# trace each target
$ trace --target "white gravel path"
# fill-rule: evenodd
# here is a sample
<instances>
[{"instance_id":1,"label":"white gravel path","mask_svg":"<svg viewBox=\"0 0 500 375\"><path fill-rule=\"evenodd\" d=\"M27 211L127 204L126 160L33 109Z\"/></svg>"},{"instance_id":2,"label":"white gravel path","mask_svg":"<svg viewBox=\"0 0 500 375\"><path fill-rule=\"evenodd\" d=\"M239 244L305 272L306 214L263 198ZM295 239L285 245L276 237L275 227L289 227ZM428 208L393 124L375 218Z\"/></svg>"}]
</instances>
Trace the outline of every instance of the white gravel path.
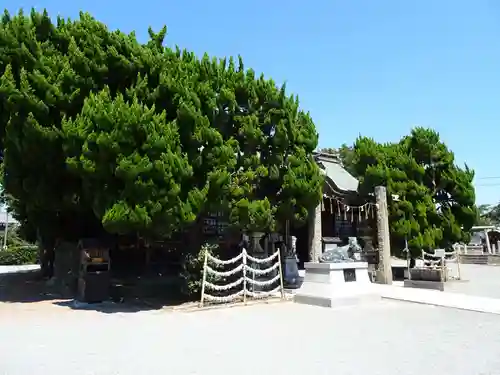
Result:
<instances>
[{"instance_id":1,"label":"white gravel path","mask_svg":"<svg viewBox=\"0 0 500 375\"><path fill-rule=\"evenodd\" d=\"M462 278L468 281L462 282L456 282L450 283L450 285L445 287L445 290L449 292L455 292L485 297L500 298L500 266L472 265L466 264L461 266L461 270Z\"/></svg>"},{"instance_id":2,"label":"white gravel path","mask_svg":"<svg viewBox=\"0 0 500 375\"><path fill-rule=\"evenodd\" d=\"M500 316L398 302L383 302L378 304L337 310L286 303L187 313L153 312L104 314L91 311L75 311L48 303L39 311L30 310L28 304L0 305L0 375L22 375L35 373L57 375L127 375L148 374L255 375L279 374L400 375L426 374L481 375L500 373Z\"/></svg>"},{"instance_id":3,"label":"white gravel path","mask_svg":"<svg viewBox=\"0 0 500 375\"><path fill-rule=\"evenodd\" d=\"M76 311L47 302L35 303L0 303L0 375L22 375L36 373L55 375L86 375L169 374L176 375L199 374L203 375L274 374L403 375L475 375L500 374L500 316L400 302L386 301L355 308L329 309L287 303L188 313L158 311L152 312L106 314L93 311ZM448 291L496 298L500 298L500 267L462 265L462 275L471 282L451 283ZM0 274L20 269L0 267ZM20 267L23 271L37 266Z\"/></svg>"}]
</instances>

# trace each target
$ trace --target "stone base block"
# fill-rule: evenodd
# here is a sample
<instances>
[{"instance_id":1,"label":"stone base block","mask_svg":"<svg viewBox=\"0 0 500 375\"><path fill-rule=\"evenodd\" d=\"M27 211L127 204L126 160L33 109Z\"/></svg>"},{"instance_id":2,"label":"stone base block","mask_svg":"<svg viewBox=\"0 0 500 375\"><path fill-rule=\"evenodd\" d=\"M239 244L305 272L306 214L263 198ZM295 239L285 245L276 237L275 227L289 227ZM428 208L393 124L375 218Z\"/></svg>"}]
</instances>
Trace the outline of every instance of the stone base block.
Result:
<instances>
[{"instance_id":1,"label":"stone base block","mask_svg":"<svg viewBox=\"0 0 500 375\"><path fill-rule=\"evenodd\" d=\"M308 262L304 264L305 272L304 283L310 282L332 284L340 286L345 284L356 283L369 284L370 282L368 274L368 263L364 262L329 263L320 263Z\"/></svg>"},{"instance_id":2,"label":"stone base block","mask_svg":"<svg viewBox=\"0 0 500 375\"><path fill-rule=\"evenodd\" d=\"M293 300L297 303L307 304L324 307L334 307L359 304L368 302L381 301L380 293L376 292L374 285L370 282L368 272L368 264L364 262L354 262L350 263L305 263L306 270L303 285L296 293Z\"/></svg>"},{"instance_id":3,"label":"stone base block","mask_svg":"<svg viewBox=\"0 0 500 375\"><path fill-rule=\"evenodd\" d=\"M404 287L407 288L413 288L430 289L442 291L444 291L444 282L440 281L436 281L416 280L405 280L404 283Z\"/></svg>"},{"instance_id":4,"label":"stone base block","mask_svg":"<svg viewBox=\"0 0 500 375\"><path fill-rule=\"evenodd\" d=\"M329 288L327 288L319 283L310 283L301 287L294 296L294 302L298 303L330 308L334 307L351 306L382 301L380 294L370 288L346 288L349 290L339 291L333 291Z\"/></svg>"},{"instance_id":5,"label":"stone base block","mask_svg":"<svg viewBox=\"0 0 500 375\"><path fill-rule=\"evenodd\" d=\"M411 280L417 281L422 281L439 282L443 279L442 274L442 270L438 268L437 269L419 268L414 268L410 270Z\"/></svg>"}]
</instances>

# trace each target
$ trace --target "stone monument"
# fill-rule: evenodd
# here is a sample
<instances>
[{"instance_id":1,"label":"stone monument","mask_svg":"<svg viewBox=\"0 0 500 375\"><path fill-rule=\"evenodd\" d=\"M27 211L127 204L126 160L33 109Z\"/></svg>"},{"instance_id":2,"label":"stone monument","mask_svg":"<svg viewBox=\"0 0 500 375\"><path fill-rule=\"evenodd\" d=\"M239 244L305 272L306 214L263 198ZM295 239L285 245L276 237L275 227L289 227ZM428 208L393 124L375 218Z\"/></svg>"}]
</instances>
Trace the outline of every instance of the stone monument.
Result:
<instances>
[{"instance_id":1,"label":"stone monument","mask_svg":"<svg viewBox=\"0 0 500 375\"><path fill-rule=\"evenodd\" d=\"M361 260L361 254L362 250L358 243L356 238L351 237L347 245L328 249L321 255L318 262L311 262L305 263L306 272L303 285L294 298L295 302L326 307L333 307L341 305L352 305L367 301L380 300L380 295L375 292L370 281L368 271L368 263Z\"/></svg>"},{"instance_id":2,"label":"stone monument","mask_svg":"<svg viewBox=\"0 0 500 375\"><path fill-rule=\"evenodd\" d=\"M349 237L347 245L339 247L334 247L326 251L320 256L319 261L321 263L338 263L359 261L362 250L357 241L357 237Z\"/></svg>"}]
</instances>

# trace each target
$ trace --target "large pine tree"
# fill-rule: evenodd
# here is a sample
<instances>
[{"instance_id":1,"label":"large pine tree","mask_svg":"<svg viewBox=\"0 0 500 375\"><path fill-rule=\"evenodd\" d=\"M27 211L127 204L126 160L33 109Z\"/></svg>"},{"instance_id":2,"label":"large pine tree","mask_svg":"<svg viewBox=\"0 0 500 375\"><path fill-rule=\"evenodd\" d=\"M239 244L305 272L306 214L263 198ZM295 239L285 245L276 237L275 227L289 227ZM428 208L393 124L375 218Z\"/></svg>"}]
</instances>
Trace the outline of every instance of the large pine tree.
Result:
<instances>
[{"instance_id":1,"label":"large pine tree","mask_svg":"<svg viewBox=\"0 0 500 375\"><path fill-rule=\"evenodd\" d=\"M410 135L402 138L400 142L381 144L369 138L361 137L356 140L354 147L353 169L360 180L360 191L365 194L371 193L376 185L387 186L388 193L392 250L399 256L406 238L413 256L419 256L421 249L433 249L437 247L450 247L453 243L468 240L469 232L476 218L475 194L472 182L475 173L466 166L461 167L456 164L454 155L441 140L438 133L430 129L418 127L412 130ZM392 200L392 195L397 195L400 199Z\"/></svg>"},{"instance_id":2,"label":"large pine tree","mask_svg":"<svg viewBox=\"0 0 500 375\"><path fill-rule=\"evenodd\" d=\"M132 36L110 30L87 14L74 21L59 19L55 25L47 14L33 11L29 16L4 14L0 28L0 137L3 154L3 184L8 201L24 230L50 246L56 238L71 240L100 234L103 230L114 233L140 233L145 236L166 236L183 228L208 210L215 209L227 212L236 227L262 230L274 227L285 218L291 217L303 223L308 211L320 200L322 184L320 173L311 155L317 143L317 134L310 116L299 109L297 98L289 95L272 81L245 69L241 58L237 67L232 59L197 58L193 53L164 47L165 28L156 33L149 29L150 40L142 45Z\"/></svg>"}]
</instances>

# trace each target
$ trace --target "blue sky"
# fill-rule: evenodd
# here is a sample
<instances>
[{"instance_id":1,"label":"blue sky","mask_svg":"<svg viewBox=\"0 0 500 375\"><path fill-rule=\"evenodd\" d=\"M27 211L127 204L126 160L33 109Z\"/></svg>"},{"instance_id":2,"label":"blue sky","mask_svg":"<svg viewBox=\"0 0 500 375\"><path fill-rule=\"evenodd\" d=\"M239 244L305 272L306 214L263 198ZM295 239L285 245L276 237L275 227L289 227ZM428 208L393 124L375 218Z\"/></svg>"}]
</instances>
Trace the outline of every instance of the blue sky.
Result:
<instances>
[{"instance_id":1,"label":"blue sky","mask_svg":"<svg viewBox=\"0 0 500 375\"><path fill-rule=\"evenodd\" d=\"M241 3L227 0L202 1L184 0L171 1L145 0L140 1L92 0L82 1L40 0L36 2L5 0L1 3L13 12L20 7L42 9L47 7L49 14L75 18L80 10L87 11L112 28L128 32L136 29L139 39L146 39L148 25L159 30L165 23L170 31L166 43L187 48L201 54L206 51L214 56L242 55L246 65L280 82L286 81L289 91L298 94L303 109L309 110L319 130L321 147L336 147L343 143L351 143L360 134L374 137L378 141L397 140L415 125L429 126L437 130L461 163L466 162L475 169L478 203L495 203L500 200L500 177L500 171L494 155L500 153L498 145L500 110L500 2L493 0L424 0L414 1L392 0L346 0L272 1L254 0Z\"/></svg>"}]
</instances>

